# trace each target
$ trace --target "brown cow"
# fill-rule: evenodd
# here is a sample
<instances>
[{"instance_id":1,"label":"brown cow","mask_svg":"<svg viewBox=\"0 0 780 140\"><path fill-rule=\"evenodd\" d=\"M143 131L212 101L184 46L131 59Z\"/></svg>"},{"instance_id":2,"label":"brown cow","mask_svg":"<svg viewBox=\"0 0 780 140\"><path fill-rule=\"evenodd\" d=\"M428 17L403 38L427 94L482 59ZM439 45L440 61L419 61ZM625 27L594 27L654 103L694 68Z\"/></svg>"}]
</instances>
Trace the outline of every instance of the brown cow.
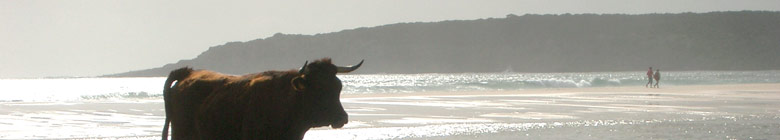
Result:
<instances>
[{"instance_id":1,"label":"brown cow","mask_svg":"<svg viewBox=\"0 0 780 140\"><path fill-rule=\"evenodd\" d=\"M232 76L204 70L194 70L185 67L172 71L165 83L164 94L166 117L162 136L163 140L167 140L169 122L171 126L172 138L177 140L204 139L302 139L306 131L313 127L328 126L335 128L341 128L347 123L348 117L340 102L341 81L336 77L336 73L350 72L360 67L363 61L354 66L342 67L333 65L328 57L305 65L298 71L270 71L240 76Z\"/></svg>"}]
</instances>

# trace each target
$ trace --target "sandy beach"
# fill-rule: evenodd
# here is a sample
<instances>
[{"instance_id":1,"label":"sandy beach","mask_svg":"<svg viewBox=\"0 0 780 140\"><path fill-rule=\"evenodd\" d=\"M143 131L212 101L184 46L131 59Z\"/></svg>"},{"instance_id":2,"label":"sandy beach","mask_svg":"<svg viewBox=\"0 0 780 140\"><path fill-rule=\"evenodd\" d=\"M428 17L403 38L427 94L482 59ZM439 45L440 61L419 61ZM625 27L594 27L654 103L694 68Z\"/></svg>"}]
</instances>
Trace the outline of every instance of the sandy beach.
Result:
<instances>
[{"instance_id":1,"label":"sandy beach","mask_svg":"<svg viewBox=\"0 0 780 140\"><path fill-rule=\"evenodd\" d=\"M351 120L343 129L316 128L309 131L304 139L780 139L780 84L736 84L732 85L662 86L662 88L628 87L574 88L468 92L431 92L384 94L342 95L342 102ZM139 99L134 101L54 102L0 102L0 139L159 139L164 113L161 99Z\"/></svg>"}]
</instances>

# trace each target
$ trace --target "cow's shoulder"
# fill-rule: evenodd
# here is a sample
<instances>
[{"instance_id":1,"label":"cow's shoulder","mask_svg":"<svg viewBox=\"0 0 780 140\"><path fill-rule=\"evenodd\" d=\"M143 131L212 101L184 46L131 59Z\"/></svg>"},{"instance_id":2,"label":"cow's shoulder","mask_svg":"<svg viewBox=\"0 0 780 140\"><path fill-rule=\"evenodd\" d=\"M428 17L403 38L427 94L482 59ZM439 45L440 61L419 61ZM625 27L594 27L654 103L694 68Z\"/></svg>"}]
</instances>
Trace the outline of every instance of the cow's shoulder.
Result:
<instances>
[{"instance_id":1,"label":"cow's shoulder","mask_svg":"<svg viewBox=\"0 0 780 140\"><path fill-rule=\"evenodd\" d=\"M241 76L239 79L234 82L237 83L244 83L248 84L249 87L253 87L257 88L262 87L276 88L280 88L281 85L276 85L278 84L288 82L292 77L296 76L296 73L292 71L265 71L265 72L250 74Z\"/></svg>"},{"instance_id":2,"label":"cow's shoulder","mask_svg":"<svg viewBox=\"0 0 780 140\"><path fill-rule=\"evenodd\" d=\"M267 71L263 72L243 75L235 80L228 83L229 87L242 88L248 91L253 94L256 94L260 96L285 96L291 93L291 79L297 76L297 72L293 71Z\"/></svg>"}]
</instances>

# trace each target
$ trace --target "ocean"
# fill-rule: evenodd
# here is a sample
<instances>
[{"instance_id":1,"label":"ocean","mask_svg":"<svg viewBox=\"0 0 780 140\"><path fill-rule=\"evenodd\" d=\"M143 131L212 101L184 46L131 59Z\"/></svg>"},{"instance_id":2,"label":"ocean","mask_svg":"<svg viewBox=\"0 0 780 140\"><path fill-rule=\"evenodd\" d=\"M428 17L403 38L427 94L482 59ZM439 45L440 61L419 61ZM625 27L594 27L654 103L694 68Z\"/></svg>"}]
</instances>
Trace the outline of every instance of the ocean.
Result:
<instances>
[{"instance_id":1,"label":"ocean","mask_svg":"<svg viewBox=\"0 0 780 140\"><path fill-rule=\"evenodd\" d=\"M504 91L547 88L572 88L644 86L647 82L644 70L634 72L601 72L579 73L466 73L444 74L439 73L417 74L390 74L338 75L343 84L342 94L397 94L427 92L491 91ZM161 98L163 84L166 77L132 77L130 78L62 78L20 79L0 79L0 102L70 101L89 100L107 100L120 101L124 99L132 100L142 98ZM772 71L662 71L661 86L700 85L735 84L764 83L780 83L780 71Z\"/></svg>"},{"instance_id":2,"label":"ocean","mask_svg":"<svg viewBox=\"0 0 780 140\"><path fill-rule=\"evenodd\" d=\"M326 139L486 139L686 139L780 139L780 71L767 71L662 71L660 89L651 89L643 87L647 82L644 71L626 72L556 73L503 73L353 74L338 75L343 83L343 95L341 101L349 116L349 123L339 130L326 127L314 128L306 133L305 140ZM30 79L0 79L0 140L9 139L122 139L135 140L160 139L160 133L165 116L161 94L165 77L136 77L132 78L52 78Z\"/></svg>"}]
</instances>

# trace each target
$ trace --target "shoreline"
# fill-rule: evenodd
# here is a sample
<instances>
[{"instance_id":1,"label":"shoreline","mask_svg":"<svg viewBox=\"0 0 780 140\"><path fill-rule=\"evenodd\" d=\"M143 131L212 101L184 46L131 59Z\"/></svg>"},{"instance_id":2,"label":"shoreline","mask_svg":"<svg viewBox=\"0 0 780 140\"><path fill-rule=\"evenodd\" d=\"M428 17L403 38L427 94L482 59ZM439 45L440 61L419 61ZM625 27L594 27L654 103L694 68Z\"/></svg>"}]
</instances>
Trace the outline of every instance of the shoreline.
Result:
<instances>
[{"instance_id":1,"label":"shoreline","mask_svg":"<svg viewBox=\"0 0 780 140\"><path fill-rule=\"evenodd\" d=\"M475 91L430 91L422 92L400 93L381 93L359 94L341 94L340 98L362 98L385 97L425 96L444 96L467 95L514 95L537 94L573 93L586 93L609 92L653 92L676 93L684 94L695 93L709 93L706 91L741 90L764 91L780 91L780 83L750 83L746 84L724 84L702 85L677 85L665 86L661 88L647 88L640 86L617 86L595 87L569 88L540 88L516 90L497 90ZM35 104L58 103L66 104L75 103L136 103L163 102L161 96L157 96L150 98L128 98L118 99L96 100L77 100L55 101L34 101L12 100L0 100L0 105L5 104Z\"/></svg>"}]
</instances>

